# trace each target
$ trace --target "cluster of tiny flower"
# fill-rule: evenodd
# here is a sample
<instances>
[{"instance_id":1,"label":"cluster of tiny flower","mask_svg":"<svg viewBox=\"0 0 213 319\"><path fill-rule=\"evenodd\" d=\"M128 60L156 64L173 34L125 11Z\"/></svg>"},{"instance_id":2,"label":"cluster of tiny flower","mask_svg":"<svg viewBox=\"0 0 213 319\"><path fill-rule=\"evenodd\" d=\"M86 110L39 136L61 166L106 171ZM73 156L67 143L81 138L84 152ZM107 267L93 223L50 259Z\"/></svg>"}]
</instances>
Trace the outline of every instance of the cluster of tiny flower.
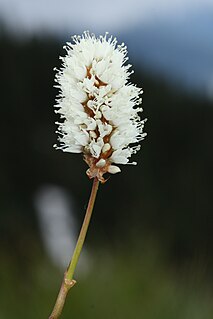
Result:
<instances>
[{"instance_id":1,"label":"cluster of tiny flower","mask_svg":"<svg viewBox=\"0 0 213 319\"><path fill-rule=\"evenodd\" d=\"M72 37L74 43L68 43L65 47L67 55L61 58L63 64L61 69L57 70L55 81L59 84L55 86L60 90L57 100L56 113L61 114L62 123L57 122L60 146L53 145L58 149L68 152L79 153L84 153L84 159L89 166L86 174L91 178L97 177L102 182L104 182L103 174L108 172L112 174L120 172L120 168L112 164L136 164L135 162L129 163L129 157L140 149L140 145L134 146L128 146L131 144L137 143L145 137L146 133L143 133L143 129L145 120L141 120L138 114L143 109L138 107L141 102L140 94L142 94L142 89L138 88L127 81L132 72L128 71L131 65L125 65L127 50L125 44L117 45L117 38L108 37L107 33L103 36L96 38L95 35L85 31L82 36L76 36Z\"/></svg>"}]
</instances>

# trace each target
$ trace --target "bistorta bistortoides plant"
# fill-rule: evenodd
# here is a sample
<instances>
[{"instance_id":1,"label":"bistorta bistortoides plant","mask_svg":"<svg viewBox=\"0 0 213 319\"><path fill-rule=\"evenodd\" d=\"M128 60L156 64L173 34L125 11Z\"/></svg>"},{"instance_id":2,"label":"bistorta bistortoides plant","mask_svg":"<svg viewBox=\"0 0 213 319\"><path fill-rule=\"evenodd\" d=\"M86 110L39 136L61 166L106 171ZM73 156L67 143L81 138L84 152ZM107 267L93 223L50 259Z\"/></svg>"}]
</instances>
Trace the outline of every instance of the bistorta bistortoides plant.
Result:
<instances>
[{"instance_id":1,"label":"bistorta bistortoides plant","mask_svg":"<svg viewBox=\"0 0 213 319\"><path fill-rule=\"evenodd\" d=\"M65 274L53 312L49 318L54 319L60 316L68 290L75 284L73 276L84 241L89 223L98 187L99 181L103 183L107 180L102 176L106 173L114 174L121 171L117 164L136 164L136 162L129 162L131 155L136 153L141 147L137 144L147 135L143 131L145 120L141 120L138 113L143 111L140 106L142 90L128 81L130 74L134 72L129 70L132 65L124 63L128 60L125 44L117 45L117 39L106 35L97 37L87 31L81 36L72 36L73 43L68 42L65 47L67 53L65 57L61 57L62 63L61 69L56 69L56 86L59 90L56 107L56 113L60 114L61 121L58 123L59 145L54 145L56 149L60 149L65 152L82 153L85 161L88 165L87 176L93 180L93 186L85 217L72 259Z\"/></svg>"}]
</instances>

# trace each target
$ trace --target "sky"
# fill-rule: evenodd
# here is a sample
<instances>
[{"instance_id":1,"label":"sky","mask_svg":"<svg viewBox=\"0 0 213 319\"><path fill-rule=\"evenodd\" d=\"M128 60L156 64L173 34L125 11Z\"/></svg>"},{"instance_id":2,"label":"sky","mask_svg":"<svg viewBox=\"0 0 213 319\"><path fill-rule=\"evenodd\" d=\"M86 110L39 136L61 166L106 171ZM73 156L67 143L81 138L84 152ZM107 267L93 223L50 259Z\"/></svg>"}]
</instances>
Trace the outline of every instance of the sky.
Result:
<instances>
[{"instance_id":1,"label":"sky","mask_svg":"<svg viewBox=\"0 0 213 319\"><path fill-rule=\"evenodd\" d=\"M69 30L91 30L97 32L109 31L110 32L118 32L126 29L133 28L139 24L143 24L151 23L157 20L172 19L181 19L192 10L199 10L199 8L213 9L213 0L151 0L147 1L133 0L129 1L119 0L109 0L105 1L95 0L74 0L76 1L67 0L0 0L0 17L3 17L4 21L15 28L29 32L46 29L58 32Z\"/></svg>"},{"instance_id":2,"label":"sky","mask_svg":"<svg viewBox=\"0 0 213 319\"><path fill-rule=\"evenodd\" d=\"M72 34L81 34L86 29L99 35L107 31L128 45L129 52L140 62L142 58L144 64L155 71L159 70L163 74L180 82L186 87L202 92L213 98L213 43L212 39L213 21L213 0L110 0L104 1L96 0L0 0L0 20L21 36L38 32L42 35L46 31L60 37L62 41L69 40Z\"/></svg>"}]
</instances>

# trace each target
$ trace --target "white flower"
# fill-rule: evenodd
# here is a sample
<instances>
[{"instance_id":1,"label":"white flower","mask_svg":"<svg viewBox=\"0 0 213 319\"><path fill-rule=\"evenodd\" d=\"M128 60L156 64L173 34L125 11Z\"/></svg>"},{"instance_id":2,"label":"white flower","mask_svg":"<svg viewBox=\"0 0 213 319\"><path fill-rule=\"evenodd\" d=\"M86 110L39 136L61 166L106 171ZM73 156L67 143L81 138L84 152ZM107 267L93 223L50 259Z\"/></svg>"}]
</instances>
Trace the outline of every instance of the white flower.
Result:
<instances>
[{"instance_id":1,"label":"white flower","mask_svg":"<svg viewBox=\"0 0 213 319\"><path fill-rule=\"evenodd\" d=\"M103 174L107 172L113 174L120 172L120 168L111 164L136 164L135 162L129 163L129 158L140 149L140 145L132 146L142 140L147 135L143 131L145 120L141 120L138 114L143 109L138 107L141 102L140 94L142 94L142 89L138 88L134 85L128 82L129 77L132 72L129 71L131 65L125 65L127 50L125 44L117 45L117 38L107 37L107 33L103 36L96 38L95 35L85 31L82 36L76 36L72 37L74 43L68 43L65 47L67 55L61 58L63 63L61 69L57 71L56 77L57 87L60 91L57 101L57 111L61 116L62 122L57 124L59 125L58 132L60 145L55 147L67 152L79 153L83 152L85 160L89 166L87 173L90 178L96 177L102 182L104 182Z\"/></svg>"}]
</instances>

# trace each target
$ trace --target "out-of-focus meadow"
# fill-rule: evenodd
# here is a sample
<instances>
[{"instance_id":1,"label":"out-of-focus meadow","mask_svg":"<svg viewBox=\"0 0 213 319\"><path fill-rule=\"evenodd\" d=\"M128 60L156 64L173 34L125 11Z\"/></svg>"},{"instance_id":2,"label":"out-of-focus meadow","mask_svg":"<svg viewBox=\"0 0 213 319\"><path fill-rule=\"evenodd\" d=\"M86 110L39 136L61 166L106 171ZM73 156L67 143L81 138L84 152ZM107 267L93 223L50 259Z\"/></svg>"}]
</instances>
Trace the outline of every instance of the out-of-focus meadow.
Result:
<instances>
[{"instance_id":1,"label":"out-of-focus meadow","mask_svg":"<svg viewBox=\"0 0 213 319\"><path fill-rule=\"evenodd\" d=\"M146 125L147 138L142 144L142 150L134 157L139 165L122 167L122 173L113 176L100 188L82 258L75 276L77 284L70 292L62 318L93 318L200 319L211 319L213 314L213 262L212 169L213 153L212 148L213 132L212 128L213 112L212 102L200 94L185 91L158 76L150 76L144 64L138 65L132 61L135 71L131 81L144 88L143 104L144 110L143 116L148 118ZM86 165L79 154L67 154L54 150L52 146L56 142L55 123L58 119L53 110L55 96L53 67L61 65L58 56L64 54L61 41L51 36L43 35L18 39L2 29L0 36L1 139L0 228L0 319L22 318L33 319L48 318L64 272L56 256L63 256L63 242L59 247L60 237L69 236L69 229L59 221L54 223L55 214L50 215L57 205L54 194L65 196L64 200L69 208L67 218L73 238L64 239L64 244L70 253L84 214L91 185L85 173ZM49 210L49 218L44 221L37 211Z\"/></svg>"}]
</instances>

